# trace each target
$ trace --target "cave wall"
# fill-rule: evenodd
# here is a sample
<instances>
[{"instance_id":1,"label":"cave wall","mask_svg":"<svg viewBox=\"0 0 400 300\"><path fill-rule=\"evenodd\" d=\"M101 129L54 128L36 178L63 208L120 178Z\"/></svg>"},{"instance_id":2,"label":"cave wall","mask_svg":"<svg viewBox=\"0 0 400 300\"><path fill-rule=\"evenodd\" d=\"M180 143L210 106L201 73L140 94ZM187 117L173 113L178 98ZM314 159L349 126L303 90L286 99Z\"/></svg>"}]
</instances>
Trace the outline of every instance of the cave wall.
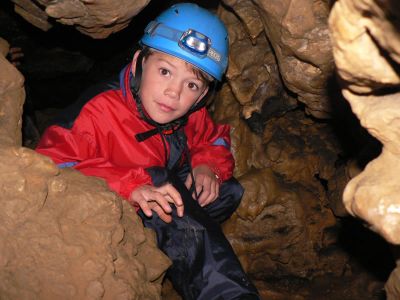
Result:
<instances>
[{"instance_id":1,"label":"cave wall","mask_svg":"<svg viewBox=\"0 0 400 300\"><path fill-rule=\"evenodd\" d=\"M361 1L341 0L335 3L329 21L333 39L333 51L338 74L341 80L342 91L363 126L377 139L382 143L382 151L378 158L369 163L361 173L350 181L346 187L343 197L347 210L353 215L362 218L369 224L370 228L380 234L391 243L398 245L400 241L400 199L399 194L400 188L397 176L400 170L400 143L399 128L400 107L399 100L400 74L399 70L400 56L400 4L396 1L381 1L365 0ZM387 299L400 299L399 265L392 273L386 286Z\"/></svg>"},{"instance_id":2,"label":"cave wall","mask_svg":"<svg viewBox=\"0 0 400 300\"><path fill-rule=\"evenodd\" d=\"M0 294L3 299L160 299L162 279L171 261L157 248L154 232L143 228L141 221L132 207L108 189L104 181L93 177L87 177L71 169L60 170L50 159L38 154L32 150L21 146L21 119L23 102L25 97L23 76L4 56L8 51L8 43L0 38L0 192L0 201L2 208L0 215Z\"/></svg>"},{"instance_id":3,"label":"cave wall","mask_svg":"<svg viewBox=\"0 0 400 300\"><path fill-rule=\"evenodd\" d=\"M121 0L117 2L102 0L66 1L40 0L36 1L24 0L12 0L15 4L15 11L30 23L39 28L45 31L50 30L53 26L54 20L65 25L73 26L79 31L94 38L106 38L111 34L120 31L126 27L134 16L138 14L151 0Z\"/></svg>"},{"instance_id":4,"label":"cave wall","mask_svg":"<svg viewBox=\"0 0 400 300\"><path fill-rule=\"evenodd\" d=\"M234 10L241 20L250 41L265 52L273 52L277 66L269 63L258 63L259 68L272 77L276 76L274 71L278 68L280 76L286 88L297 95L297 100L305 104L307 113L319 118L326 118L330 116L331 110L329 96L327 92L327 81L333 74L333 59L327 23L327 19L329 12L329 1L312 1L308 0L294 1L276 1L260 0L256 1L244 0L223 0L225 4ZM263 83L264 90L270 90L276 87L275 80L266 79ZM246 72L241 73L248 81L258 77L246 68ZM240 59L242 64L246 58L254 63L252 58L260 56L249 56L242 52ZM263 94L253 94L254 98L264 98ZM265 46L261 44L266 38L268 41ZM238 97L238 101L244 102L242 97ZM235 40L237 36L231 35Z\"/></svg>"},{"instance_id":5,"label":"cave wall","mask_svg":"<svg viewBox=\"0 0 400 300\"><path fill-rule=\"evenodd\" d=\"M228 86L223 89L214 108L214 116L217 121L232 124L233 151L237 162L235 174L244 186L246 191L241 205L233 217L224 226L225 231L247 270L255 278L262 281L274 276L308 278L324 274L342 274L348 259L345 253L334 247L337 237L329 234L337 223L331 209L327 189L321 183L321 179L333 182L335 178L335 163L340 147L335 141L333 132L324 124L317 125L306 116L307 112L319 117L327 117L330 111L326 90L327 82L333 71L333 61L327 28L328 6L326 2L301 1L298 6L292 1L223 1L229 8L220 7L219 13L229 29L231 54L227 77ZM241 116L250 121L257 115L262 126L252 127L241 120ZM306 103L306 112L298 110L299 102ZM321 42L317 52L315 46Z\"/></svg>"},{"instance_id":6,"label":"cave wall","mask_svg":"<svg viewBox=\"0 0 400 300\"><path fill-rule=\"evenodd\" d=\"M335 4L330 20L334 44L334 53L339 76L342 81L342 92L365 128L383 144L381 155L367 166L366 170L349 183L344 194L344 201L349 212L365 219L381 234L389 241L395 244L400 244L400 215L396 208L400 205L396 200L399 188L395 176L399 168L399 129L397 120L399 115L399 108L398 104L399 94L397 90L400 84L400 76L397 68L400 61L399 55L400 49L400 37L398 21L400 16L399 10L400 6L391 1L378 2L372 1L363 1L359 3L352 1L340 1Z\"/></svg>"}]
</instances>

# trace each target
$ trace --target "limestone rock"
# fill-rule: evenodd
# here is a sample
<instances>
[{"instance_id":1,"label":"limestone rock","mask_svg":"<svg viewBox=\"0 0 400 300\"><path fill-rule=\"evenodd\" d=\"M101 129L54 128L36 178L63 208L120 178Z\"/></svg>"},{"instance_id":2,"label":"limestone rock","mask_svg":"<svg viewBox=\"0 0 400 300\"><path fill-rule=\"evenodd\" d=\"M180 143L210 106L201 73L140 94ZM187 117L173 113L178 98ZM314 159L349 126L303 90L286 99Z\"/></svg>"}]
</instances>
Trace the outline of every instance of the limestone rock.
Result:
<instances>
[{"instance_id":1,"label":"limestone rock","mask_svg":"<svg viewBox=\"0 0 400 300\"><path fill-rule=\"evenodd\" d=\"M120 31L128 25L133 16L137 15L151 0L138 0L134 1L126 0L117 1L99 0L41 0L37 1L25 0L13 0L16 6L16 11L29 22L43 30L49 30L52 26L50 19L53 18L62 24L75 26L79 31L94 38L105 38L111 34Z\"/></svg>"},{"instance_id":2,"label":"limestone rock","mask_svg":"<svg viewBox=\"0 0 400 300\"><path fill-rule=\"evenodd\" d=\"M297 184L290 184L286 183L269 169L250 171L239 179L245 188L246 192L241 205L233 217L225 225L224 229L238 255L248 272L258 279L266 279L272 276L293 276L303 278L308 278L328 272L340 274L347 259L343 254L335 253L335 264L329 256L319 254L328 246L323 244L325 230L335 225L335 220L331 212L322 206L317 196L311 192Z\"/></svg>"},{"instance_id":3,"label":"limestone rock","mask_svg":"<svg viewBox=\"0 0 400 300\"><path fill-rule=\"evenodd\" d=\"M382 151L379 157L369 163L361 173L350 181L346 187L343 198L347 210L352 214L365 220L371 228L380 234L388 241L394 244L400 244L400 199L399 195L400 185L397 179L400 171L400 140L399 131L400 107L399 103L400 97L398 90L400 83L399 67L400 59L400 36L399 32L400 6L399 2L387 0L383 1L367 0L360 1L346 0L338 0L334 6L329 21L333 39L335 61L342 84L342 93L349 102L353 111L358 117L362 125L368 132L382 143ZM388 299L400 299L400 291L399 268L397 267L392 273L386 285Z\"/></svg>"},{"instance_id":4,"label":"limestone rock","mask_svg":"<svg viewBox=\"0 0 400 300\"><path fill-rule=\"evenodd\" d=\"M400 244L400 199L398 196L399 187L397 176L400 166L399 154L400 148L399 132L400 128L397 120L400 116L400 109L398 102L400 98L400 94L394 94L386 96L358 96L348 91L344 91L344 94L351 104L355 113L361 118L361 124L365 127L378 139L383 142L383 149L381 155L373 161L368 164L364 171L354 178L347 186L343 196L346 207L349 212L362 218L371 224L371 228L379 233L392 243Z\"/></svg>"},{"instance_id":5,"label":"limestone rock","mask_svg":"<svg viewBox=\"0 0 400 300\"><path fill-rule=\"evenodd\" d=\"M218 101L213 108L213 116L216 121L220 123L227 123L232 126L231 135L231 146L232 152L235 158L235 176L239 177L243 175L253 168L263 168L268 166L268 162L263 153L264 151L262 145L262 138L251 131L247 125L243 121L240 117L240 105L236 100L229 86L225 85L222 89L218 96Z\"/></svg>"},{"instance_id":6,"label":"limestone rock","mask_svg":"<svg viewBox=\"0 0 400 300\"><path fill-rule=\"evenodd\" d=\"M51 160L29 149L21 147L21 114L24 97L23 88L23 77L4 57L0 55L0 201L2 208L0 214L0 293L2 299L160 299L162 279L170 263L169 259L157 248L154 233L144 228L134 209L109 189L103 180L92 177L87 177L72 169L59 170Z\"/></svg>"},{"instance_id":7,"label":"limestone rock","mask_svg":"<svg viewBox=\"0 0 400 300\"><path fill-rule=\"evenodd\" d=\"M254 278L261 281L271 277L288 276L307 278L328 273L341 274L348 259L347 255L333 246L337 238L328 234L337 223L330 209L325 186L321 182L329 182L335 175L334 166L337 155L337 145L331 141L332 134L326 125L316 125L300 112L286 113L284 117L271 119L266 125L263 136L253 134L239 116L237 103L233 94L228 87L224 87L219 95L218 101L214 106L214 118L220 123L229 123L232 127L232 148L237 164L235 174L246 190L240 206L233 217L224 224L224 230L246 270Z\"/></svg>"},{"instance_id":8,"label":"limestone rock","mask_svg":"<svg viewBox=\"0 0 400 300\"><path fill-rule=\"evenodd\" d=\"M330 116L331 112L330 102L327 92L328 81L333 74L333 59L331 51L331 46L327 21L329 13L329 3L323 0L317 1L304 0L298 1L277 1L259 0L255 1L245 0L223 0L225 4L229 6L239 15L246 28L250 28L250 33L258 33L262 24L266 35L274 51L280 74L286 87L298 95L298 100L304 103L308 112L318 118L325 118ZM256 10L260 19L256 21L252 18L245 18L243 11L243 6L249 11ZM249 50L239 55L241 61L252 60L254 56L248 54ZM246 69L241 69L241 73L245 74ZM263 47L264 51L268 52L268 47Z\"/></svg>"},{"instance_id":9,"label":"limestone rock","mask_svg":"<svg viewBox=\"0 0 400 300\"><path fill-rule=\"evenodd\" d=\"M5 57L8 53L10 46L8 42L4 39L0 37L0 55L4 56Z\"/></svg>"},{"instance_id":10,"label":"limestone rock","mask_svg":"<svg viewBox=\"0 0 400 300\"><path fill-rule=\"evenodd\" d=\"M21 129L22 123L21 119L22 113L22 108L25 97L25 92L23 86L24 82L24 78L20 72L11 64L8 61L4 56L0 54L0 137L1 141L0 146L18 146L22 144L22 136ZM8 46L4 52L5 55L8 51Z\"/></svg>"},{"instance_id":11,"label":"limestone rock","mask_svg":"<svg viewBox=\"0 0 400 300\"><path fill-rule=\"evenodd\" d=\"M337 71L341 78L345 83L347 88L356 93L370 93L383 88L398 86L400 83L400 77L397 66L400 62L400 34L398 22L400 18L400 4L396 1L376 1L372 0L352 1L349 0L345 1L336 1L330 17L330 26L332 34L333 48Z\"/></svg>"},{"instance_id":12,"label":"limestone rock","mask_svg":"<svg viewBox=\"0 0 400 300\"><path fill-rule=\"evenodd\" d=\"M369 164L363 172L357 176L347 185L344 195L344 201L347 209L354 215L359 216L367 221L373 229L381 234L389 241L396 244L400 244L400 203L398 192L400 188L397 177L400 167L399 155L400 151L399 127L400 109L399 102L400 94L390 90L382 91L382 87L392 87L400 84L399 74L393 69L397 65L400 52L400 36L395 28L400 16L393 1L359 1L343 0L335 4L330 20L334 46L335 61L338 67L338 72L342 80L342 92L351 105L353 111L359 118L362 126L366 128L370 134L383 143L383 149L381 155ZM391 41L387 41L387 36L392 37ZM387 19L390 14L393 18Z\"/></svg>"},{"instance_id":13,"label":"limestone rock","mask_svg":"<svg viewBox=\"0 0 400 300\"><path fill-rule=\"evenodd\" d=\"M254 111L260 112L263 105L268 99L268 98L282 94L283 86L279 76L278 68L275 57L263 30L263 25L258 14L257 9L246 1L238 1L234 7L237 13L241 16L243 21L239 20L233 13L225 9L221 9L220 17L227 26L229 34L230 52L229 61L229 65L227 73L227 80L236 98L241 105L241 112L245 119L249 119Z\"/></svg>"},{"instance_id":14,"label":"limestone rock","mask_svg":"<svg viewBox=\"0 0 400 300\"><path fill-rule=\"evenodd\" d=\"M400 283L399 285L400 279L400 262L398 259L397 264L397 266L393 271L390 276L388 281L386 284L385 288L387 296L387 300L394 300L399 299L400 291Z\"/></svg>"}]
</instances>

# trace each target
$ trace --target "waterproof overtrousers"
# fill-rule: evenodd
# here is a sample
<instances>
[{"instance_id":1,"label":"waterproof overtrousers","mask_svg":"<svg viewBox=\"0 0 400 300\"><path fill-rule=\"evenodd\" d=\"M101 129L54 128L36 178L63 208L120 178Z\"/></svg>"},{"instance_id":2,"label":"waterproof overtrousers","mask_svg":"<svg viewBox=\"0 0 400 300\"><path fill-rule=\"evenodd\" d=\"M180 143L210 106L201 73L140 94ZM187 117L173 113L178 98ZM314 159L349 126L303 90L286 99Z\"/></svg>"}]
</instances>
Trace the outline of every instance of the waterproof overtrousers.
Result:
<instances>
[{"instance_id":1,"label":"waterproof overtrousers","mask_svg":"<svg viewBox=\"0 0 400 300\"><path fill-rule=\"evenodd\" d=\"M233 178L222 184L220 188L220 196L217 200L203 208L193 199L189 191L177 176L170 175L169 180L181 195L184 203L184 217L178 217L174 206L172 215L174 220L170 223L165 223L155 213L150 219L140 212L145 226L156 231L159 248L172 260L172 265L167 272L167 277L172 283L177 292L186 300L196 299L203 300L224 299L228 300L241 299L259 299L257 291L246 275L231 246L221 230L220 223L226 220L232 214L239 204L243 191L241 185Z\"/></svg>"}]
</instances>

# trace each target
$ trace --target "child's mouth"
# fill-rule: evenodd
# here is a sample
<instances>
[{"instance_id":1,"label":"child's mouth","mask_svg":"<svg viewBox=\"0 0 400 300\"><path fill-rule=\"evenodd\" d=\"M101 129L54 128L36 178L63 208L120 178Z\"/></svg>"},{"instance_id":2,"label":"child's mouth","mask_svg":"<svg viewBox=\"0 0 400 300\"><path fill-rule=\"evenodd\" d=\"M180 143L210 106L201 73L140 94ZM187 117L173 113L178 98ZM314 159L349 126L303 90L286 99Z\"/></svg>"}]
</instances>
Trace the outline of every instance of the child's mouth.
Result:
<instances>
[{"instance_id":1,"label":"child's mouth","mask_svg":"<svg viewBox=\"0 0 400 300\"><path fill-rule=\"evenodd\" d=\"M170 112L174 110L173 108L167 105L160 103L158 103L159 106L162 111L166 112Z\"/></svg>"}]
</instances>

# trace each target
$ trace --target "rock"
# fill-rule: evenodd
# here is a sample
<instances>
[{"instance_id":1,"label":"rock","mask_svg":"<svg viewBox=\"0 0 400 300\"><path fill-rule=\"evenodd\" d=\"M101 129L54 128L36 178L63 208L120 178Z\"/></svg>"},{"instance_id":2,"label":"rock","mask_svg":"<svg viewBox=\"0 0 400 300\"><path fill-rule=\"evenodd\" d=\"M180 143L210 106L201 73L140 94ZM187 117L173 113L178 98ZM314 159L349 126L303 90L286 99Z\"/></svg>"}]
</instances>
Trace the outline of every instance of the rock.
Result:
<instances>
[{"instance_id":1,"label":"rock","mask_svg":"<svg viewBox=\"0 0 400 300\"><path fill-rule=\"evenodd\" d=\"M0 215L0 294L3 299L160 299L162 279L171 261L157 248L154 233L144 228L134 209L109 189L103 180L93 177L87 177L72 169L60 169L48 158L21 146L21 116L24 97L23 77L4 57L0 56L0 199L2 208Z\"/></svg>"}]
</instances>

